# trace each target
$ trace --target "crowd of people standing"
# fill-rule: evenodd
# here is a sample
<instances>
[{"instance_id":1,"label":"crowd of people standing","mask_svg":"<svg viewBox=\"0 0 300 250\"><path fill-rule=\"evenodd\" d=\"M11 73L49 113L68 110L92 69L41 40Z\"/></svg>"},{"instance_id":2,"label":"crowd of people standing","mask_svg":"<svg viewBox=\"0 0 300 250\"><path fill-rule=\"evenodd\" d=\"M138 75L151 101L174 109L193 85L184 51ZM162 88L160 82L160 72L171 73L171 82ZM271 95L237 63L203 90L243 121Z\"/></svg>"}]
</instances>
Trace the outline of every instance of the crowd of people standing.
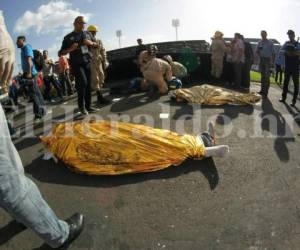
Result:
<instances>
[{"instance_id":1,"label":"crowd of people standing","mask_svg":"<svg viewBox=\"0 0 300 250\"><path fill-rule=\"evenodd\" d=\"M258 93L264 98L268 97L270 85L270 79L272 68L276 68L276 73L275 80L281 84L284 75L284 80L282 98L278 101L285 102L287 97L288 87L291 79L293 80L294 86L294 94L291 106L295 106L298 97L299 87L299 63L300 43L296 39L295 33L292 29L287 32L289 39L277 52L273 43L270 39L269 41L267 32L263 30L261 33L261 39L256 46L255 50L253 50L251 45L241 34L237 33L234 35L234 39L230 42L225 42L222 32L217 31L212 39L211 52L212 50L212 66L211 75L216 79L223 77L224 80L238 90L249 92L250 84L250 72L254 63L258 63L261 76L261 89ZM223 72L224 65L225 67Z\"/></svg>"}]
</instances>

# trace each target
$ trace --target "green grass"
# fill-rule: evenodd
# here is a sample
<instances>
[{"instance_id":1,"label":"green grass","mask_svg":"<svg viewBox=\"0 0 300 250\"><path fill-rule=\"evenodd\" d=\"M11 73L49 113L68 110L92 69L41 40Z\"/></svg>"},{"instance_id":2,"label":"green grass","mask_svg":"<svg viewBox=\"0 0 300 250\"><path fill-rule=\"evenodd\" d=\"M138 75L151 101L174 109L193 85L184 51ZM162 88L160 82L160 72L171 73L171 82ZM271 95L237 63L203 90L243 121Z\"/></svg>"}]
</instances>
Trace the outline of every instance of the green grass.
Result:
<instances>
[{"instance_id":1,"label":"green grass","mask_svg":"<svg viewBox=\"0 0 300 250\"><path fill-rule=\"evenodd\" d=\"M261 82L261 74L259 72L251 71L250 76L251 78L251 82ZM275 79L275 78L271 76L270 81L271 84L276 84Z\"/></svg>"}]
</instances>

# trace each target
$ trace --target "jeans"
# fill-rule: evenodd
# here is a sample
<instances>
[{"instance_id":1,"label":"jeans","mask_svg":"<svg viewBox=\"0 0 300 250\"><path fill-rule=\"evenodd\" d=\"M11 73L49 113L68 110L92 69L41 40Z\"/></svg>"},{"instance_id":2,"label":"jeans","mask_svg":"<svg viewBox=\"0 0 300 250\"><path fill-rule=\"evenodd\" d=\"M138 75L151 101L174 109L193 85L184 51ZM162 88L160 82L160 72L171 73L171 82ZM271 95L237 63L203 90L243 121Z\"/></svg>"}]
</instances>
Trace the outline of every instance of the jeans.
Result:
<instances>
[{"instance_id":1,"label":"jeans","mask_svg":"<svg viewBox=\"0 0 300 250\"><path fill-rule=\"evenodd\" d=\"M14 105L18 105L18 90L16 86L17 85L11 85L9 88L9 96L13 101Z\"/></svg>"},{"instance_id":2,"label":"jeans","mask_svg":"<svg viewBox=\"0 0 300 250\"><path fill-rule=\"evenodd\" d=\"M27 87L27 91L30 98L33 102L33 110L36 117L43 117L45 114L45 110L44 106L45 106L43 97L37 84L37 80L35 76L33 79L24 79L23 81L26 87Z\"/></svg>"},{"instance_id":3,"label":"jeans","mask_svg":"<svg viewBox=\"0 0 300 250\"><path fill-rule=\"evenodd\" d=\"M88 111L91 107L91 68L90 64L83 64L79 65L71 65L73 66L73 70L75 77L75 84L78 96L78 106L80 110L87 109Z\"/></svg>"},{"instance_id":4,"label":"jeans","mask_svg":"<svg viewBox=\"0 0 300 250\"><path fill-rule=\"evenodd\" d=\"M45 96L46 100L51 101L51 97L50 93L51 89L51 83L53 86L56 90L58 96L61 97L62 97L62 91L60 86L58 80L55 79L54 76L47 76L42 80L44 80L45 88Z\"/></svg>"},{"instance_id":5,"label":"jeans","mask_svg":"<svg viewBox=\"0 0 300 250\"><path fill-rule=\"evenodd\" d=\"M283 90L282 99L285 100L286 100L287 95L288 91L288 87L290 82L291 77L293 79L294 87L293 101L291 102L296 103L297 101L297 100L299 92L299 69L295 68L296 69L292 69L286 68L285 71L285 76Z\"/></svg>"},{"instance_id":6,"label":"jeans","mask_svg":"<svg viewBox=\"0 0 300 250\"><path fill-rule=\"evenodd\" d=\"M71 95L73 94L71 81L69 77L69 73L65 72L64 73L60 73L60 80L62 88L62 94L66 96L67 95Z\"/></svg>"},{"instance_id":7,"label":"jeans","mask_svg":"<svg viewBox=\"0 0 300 250\"><path fill-rule=\"evenodd\" d=\"M268 95L268 93L270 85L270 77L271 71L270 73L271 67L271 59L269 58L260 58L260 63L261 81L261 93L265 95Z\"/></svg>"},{"instance_id":8,"label":"jeans","mask_svg":"<svg viewBox=\"0 0 300 250\"><path fill-rule=\"evenodd\" d=\"M0 129L1 133L0 138L0 207L4 208L12 217L32 230L37 234L49 245L54 248L61 246L66 240L69 234L69 227L67 223L58 219L52 210L42 197L37 187L30 179L25 176L21 160L11 140L5 116L1 104L0 106Z\"/></svg>"}]
</instances>

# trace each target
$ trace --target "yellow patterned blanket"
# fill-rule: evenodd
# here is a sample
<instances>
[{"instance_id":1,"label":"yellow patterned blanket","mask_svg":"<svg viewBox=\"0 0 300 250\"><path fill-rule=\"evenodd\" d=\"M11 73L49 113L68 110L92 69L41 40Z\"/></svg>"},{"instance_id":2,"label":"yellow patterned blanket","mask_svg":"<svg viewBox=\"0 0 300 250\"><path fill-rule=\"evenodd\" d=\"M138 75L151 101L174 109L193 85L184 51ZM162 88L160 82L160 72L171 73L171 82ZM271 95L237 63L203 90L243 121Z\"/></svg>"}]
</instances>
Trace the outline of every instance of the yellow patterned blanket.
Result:
<instances>
[{"instance_id":1,"label":"yellow patterned blanket","mask_svg":"<svg viewBox=\"0 0 300 250\"><path fill-rule=\"evenodd\" d=\"M180 135L170 131L152 128L146 126L126 123L102 121L100 122L78 122L57 124L50 135L40 138L48 150L65 163L74 171L91 175L116 175L155 171L166 168L172 165L178 165L188 158L194 158L201 159L205 157L205 148L202 141L196 136L188 135Z\"/></svg>"},{"instance_id":2,"label":"yellow patterned blanket","mask_svg":"<svg viewBox=\"0 0 300 250\"><path fill-rule=\"evenodd\" d=\"M254 93L243 94L235 91L229 90L222 88L209 85L203 85L199 86L195 86L191 88L187 89L185 88L176 90L174 93L174 96L178 102L186 101L189 103L199 104L206 105L223 105L227 104L232 105L253 105L261 100L261 98L258 94Z\"/></svg>"}]
</instances>

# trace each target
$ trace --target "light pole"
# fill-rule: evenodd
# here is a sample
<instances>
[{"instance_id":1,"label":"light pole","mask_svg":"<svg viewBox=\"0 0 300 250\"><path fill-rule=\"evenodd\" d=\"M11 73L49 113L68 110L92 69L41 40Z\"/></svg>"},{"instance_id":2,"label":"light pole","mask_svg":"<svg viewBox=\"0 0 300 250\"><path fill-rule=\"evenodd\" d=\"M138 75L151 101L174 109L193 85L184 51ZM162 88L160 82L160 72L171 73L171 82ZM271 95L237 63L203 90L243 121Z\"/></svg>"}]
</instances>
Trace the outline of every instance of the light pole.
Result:
<instances>
[{"instance_id":1,"label":"light pole","mask_svg":"<svg viewBox=\"0 0 300 250\"><path fill-rule=\"evenodd\" d=\"M180 25L180 20L178 19L173 19L172 21L172 25L175 29L176 33L176 41L178 41L178 28Z\"/></svg>"},{"instance_id":2,"label":"light pole","mask_svg":"<svg viewBox=\"0 0 300 250\"><path fill-rule=\"evenodd\" d=\"M122 30L117 30L116 33L117 38L118 36L119 42L119 48L121 48L121 40L122 34Z\"/></svg>"}]
</instances>

